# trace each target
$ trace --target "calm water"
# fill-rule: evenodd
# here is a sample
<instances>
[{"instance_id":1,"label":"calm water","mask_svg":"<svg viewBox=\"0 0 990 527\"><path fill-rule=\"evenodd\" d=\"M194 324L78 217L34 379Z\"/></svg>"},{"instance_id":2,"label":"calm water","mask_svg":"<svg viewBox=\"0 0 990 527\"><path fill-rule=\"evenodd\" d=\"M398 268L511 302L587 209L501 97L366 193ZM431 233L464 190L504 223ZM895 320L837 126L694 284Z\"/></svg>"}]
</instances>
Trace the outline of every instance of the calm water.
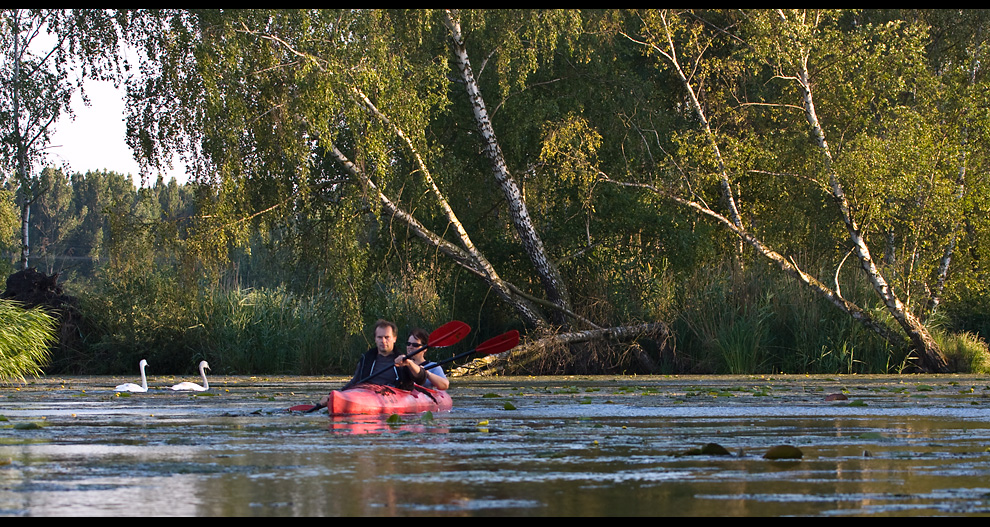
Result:
<instances>
[{"instance_id":1,"label":"calm water","mask_svg":"<svg viewBox=\"0 0 990 527\"><path fill-rule=\"evenodd\" d=\"M376 418L329 419L325 413L287 414L285 407L313 402L346 379L235 377L212 377L209 396L158 390L176 381L169 377L150 377L151 393L117 397L111 387L133 378L89 377L47 378L22 387L0 387L0 472L0 516L330 516L770 516L793 515L836 516L990 515L990 378L974 376L888 376L584 377L457 379L451 391L456 407L448 414L404 416L398 423ZM763 454L776 445L795 445L803 454L799 460L767 460ZM691 452L711 442L726 448L727 456ZM847 399L832 401L827 396L841 392Z\"/></svg>"}]
</instances>

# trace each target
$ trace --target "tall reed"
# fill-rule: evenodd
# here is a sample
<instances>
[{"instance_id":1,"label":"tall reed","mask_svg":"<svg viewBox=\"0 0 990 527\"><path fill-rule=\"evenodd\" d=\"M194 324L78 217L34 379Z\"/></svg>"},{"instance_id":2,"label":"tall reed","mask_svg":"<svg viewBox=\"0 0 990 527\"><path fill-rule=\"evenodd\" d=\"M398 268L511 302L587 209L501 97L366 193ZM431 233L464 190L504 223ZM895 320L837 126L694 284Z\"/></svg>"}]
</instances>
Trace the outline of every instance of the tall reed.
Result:
<instances>
[{"instance_id":1,"label":"tall reed","mask_svg":"<svg viewBox=\"0 0 990 527\"><path fill-rule=\"evenodd\" d=\"M903 368L904 358L902 350L894 350L884 341L831 304L788 277L755 264L742 271L727 266L701 269L683 282L679 295L680 303L674 324L679 356L689 372L706 373L883 373ZM850 297L870 298L867 286L853 280L842 289ZM879 306L871 306L871 314L883 318L886 312Z\"/></svg>"},{"instance_id":2,"label":"tall reed","mask_svg":"<svg viewBox=\"0 0 990 527\"><path fill-rule=\"evenodd\" d=\"M215 373L235 374L280 373L314 374L349 371L354 358L353 346L338 321L337 309L332 298L296 295L284 289L226 289L215 287L189 291L173 275L150 273L136 277L105 282L82 297L86 323L84 341L89 362L74 369L93 374L129 372L133 363L145 357L158 373L191 372L198 360L207 359Z\"/></svg>"},{"instance_id":3,"label":"tall reed","mask_svg":"<svg viewBox=\"0 0 990 527\"><path fill-rule=\"evenodd\" d=\"M296 295L281 288L271 289L218 291L203 297L198 304L197 318L199 323L189 334L198 342L202 353L209 356L212 364L225 371L244 373L323 373L346 370L352 360L349 343L338 325L334 324L332 303L326 299Z\"/></svg>"}]
</instances>

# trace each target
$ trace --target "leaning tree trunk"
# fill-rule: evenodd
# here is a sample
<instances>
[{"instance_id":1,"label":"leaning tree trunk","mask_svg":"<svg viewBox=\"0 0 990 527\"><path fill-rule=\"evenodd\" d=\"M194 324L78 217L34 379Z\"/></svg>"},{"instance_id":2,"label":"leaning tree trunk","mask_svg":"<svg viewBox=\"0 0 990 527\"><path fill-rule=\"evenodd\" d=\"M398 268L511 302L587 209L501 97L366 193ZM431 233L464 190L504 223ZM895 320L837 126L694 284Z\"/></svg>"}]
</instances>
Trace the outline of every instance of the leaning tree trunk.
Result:
<instances>
[{"instance_id":1,"label":"leaning tree trunk","mask_svg":"<svg viewBox=\"0 0 990 527\"><path fill-rule=\"evenodd\" d=\"M430 230L385 195L376 184L335 146L331 146L330 153L346 170L360 182L368 194L377 197L388 214L410 228L414 234L426 243L434 247L460 266L480 278L504 301L511 305L526 323L535 327L543 326L545 322L535 307L525 299L513 294L514 287L502 279L492 265L474 246L451 210L447 220L458 225L454 229L461 233L461 240L465 247L456 245Z\"/></svg>"},{"instance_id":2,"label":"leaning tree trunk","mask_svg":"<svg viewBox=\"0 0 990 527\"><path fill-rule=\"evenodd\" d=\"M509 171L487 112L486 106L473 72L462 36L460 24L450 10L445 10L445 21L450 32L450 39L456 65L464 82L475 120L480 132L484 151L492 166L495 179L505 196L510 216L525 251L536 271L549 301L562 309L551 311L551 319L557 326L566 327L568 323L564 312L570 310L569 292L556 266L548 256L541 239L535 229L520 190Z\"/></svg>"},{"instance_id":3,"label":"leaning tree trunk","mask_svg":"<svg viewBox=\"0 0 990 527\"><path fill-rule=\"evenodd\" d=\"M666 324L658 323L646 324L561 333L548 336L524 343L505 353L479 358L453 369L448 374L453 377L468 375L495 375L514 369L524 368L526 363L534 358L539 350L547 346L568 345L603 340L627 341L642 337L649 337L663 342L671 333ZM657 371L652 359L641 352L636 358L647 371Z\"/></svg>"},{"instance_id":4,"label":"leaning tree trunk","mask_svg":"<svg viewBox=\"0 0 990 527\"><path fill-rule=\"evenodd\" d=\"M947 362L939 346L918 318L910 312L890 286L874 262L867 244L854 217L840 181L834 169L832 156L815 108L807 62L808 57L805 53L799 63L798 83L801 90L806 119L811 129L813 139L822 153L833 199L838 207L849 236L853 249L868 280L891 314L908 336L918 353L922 368L929 372L940 373L949 371Z\"/></svg>"},{"instance_id":5,"label":"leaning tree trunk","mask_svg":"<svg viewBox=\"0 0 990 527\"><path fill-rule=\"evenodd\" d=\"M702 124L702 131L714 153L716 165L720 168L719 174L722 197L729 211L728 215L719 214L695 196L686 199L674 193L646 184L615 181L602 173L604 180L621 185L647 188L718 221L785 272L793 276L868 328L898 347L906 344L905 339L886 325L874 319L858 306L842 297L837 284L834 290L800 269L794 261L783 257L746 229L734 199L734 192L724 167L715 134L709 125L703 108L678 61L671 32L664 19L667 35L666 44L668 49L625 35L629 40L646 47L669 62L689 96L690 106ZM800 65L804 72L800 79L804 93L805 113L819 147L825 154L833 197L840 208L855 251L872 285L920 355L921 367L929 372L945 372L948 365L938 346L921 323L896 296L872 261L868 247L850 213L850 208L836 174L832 171L831 156L815 112L809 84L806 63Z\"/></svg>"}]
</instances>

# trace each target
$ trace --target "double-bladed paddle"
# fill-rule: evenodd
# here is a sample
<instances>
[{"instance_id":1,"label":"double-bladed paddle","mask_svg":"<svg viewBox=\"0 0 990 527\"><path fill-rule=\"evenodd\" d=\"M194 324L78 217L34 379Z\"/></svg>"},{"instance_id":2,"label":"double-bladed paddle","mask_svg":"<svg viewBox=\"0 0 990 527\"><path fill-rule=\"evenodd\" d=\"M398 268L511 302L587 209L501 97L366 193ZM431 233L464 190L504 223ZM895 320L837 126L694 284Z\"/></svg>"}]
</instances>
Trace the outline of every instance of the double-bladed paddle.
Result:
<instances>
[{"instance_id":1,"label":"double-bladed paddle","mask_svg":"<svg viewBox=\"0 0 990 527\"><path fill-rule=\"evenodd\" d=\"M479 353L488 356L508 351L517 345L519 340L519 331L513 330L487 340L473 349L435 363L422 364L423 369L429 369L446 364L475 353ZM315 406L305 405L300 405L288 409L291 411L302 411L307 413L318 410L324 406L320 405ZM412 353L414 355L419 352L416 351Z\"/></svg>"},{"instance_id":2,"label":"double-bladed paddle","mask_svg":"<svg viewBox=\"0 0 990 527\"><path fill-rule=\"evenodd\" d=\"M419 347L407 352L403 357L408 358L428 348L435 348L451 346L462 340L470 331L470 326L463 322L455 320L447 323L433 331L429 336L427 344ZM319 405L299 405L288 408L288 411L303 411L308 413L318 410L325 406ZM394 366L394 363L354 383L348 383L344 388L354 385L360 384L371 379Z\"/></svg>"}]
</instances>

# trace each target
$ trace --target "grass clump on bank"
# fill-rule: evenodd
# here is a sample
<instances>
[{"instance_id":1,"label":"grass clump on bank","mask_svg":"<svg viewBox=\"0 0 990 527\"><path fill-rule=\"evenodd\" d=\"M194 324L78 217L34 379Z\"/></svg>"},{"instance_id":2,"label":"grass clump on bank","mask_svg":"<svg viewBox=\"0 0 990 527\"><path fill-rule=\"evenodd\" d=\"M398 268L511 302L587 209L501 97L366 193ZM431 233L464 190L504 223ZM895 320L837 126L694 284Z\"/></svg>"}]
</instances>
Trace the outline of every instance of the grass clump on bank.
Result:
<instances>
[{"instance_id":1,"label":"grass clump on bank","mask_svg":"<svg viewBox=\"0 0 990 527\"><path fill-rule=\"evenodd\" d=\"M55 323L52 317L40 309L24 309L12 301L0 300L0 383L4 384L17 380L23 383L26 376L39 376L50 359L49 345L55 340Z\"/></svg>"}]
</instances>

